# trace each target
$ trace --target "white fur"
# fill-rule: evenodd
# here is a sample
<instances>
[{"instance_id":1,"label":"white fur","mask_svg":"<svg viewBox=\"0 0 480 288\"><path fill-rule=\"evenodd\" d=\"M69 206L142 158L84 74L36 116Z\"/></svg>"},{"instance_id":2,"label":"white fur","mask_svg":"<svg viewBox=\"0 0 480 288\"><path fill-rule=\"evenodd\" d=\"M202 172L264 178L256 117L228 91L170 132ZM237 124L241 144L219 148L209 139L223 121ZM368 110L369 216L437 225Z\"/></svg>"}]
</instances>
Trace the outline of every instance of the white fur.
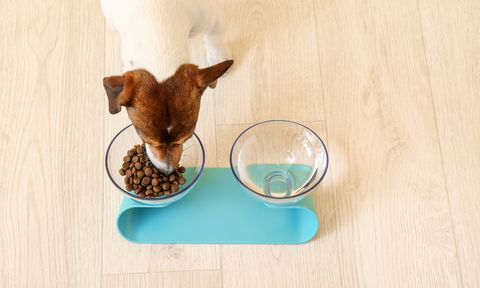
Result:
<instances>
[{"instance_id":1,"label":"white fur","mask_svg":"<svg viewBox=\"0 0 480 288\"><path fill-rule=\"evenodd\" d=\"M205 47L207 54L207 61L210 66L232 58L231 53L223 38L225 27L223 16L220 5L214 0L102 0L102 10L110 27L120 33L122 44L122 50L121 54L124 72L139 69L145 69L155 76L156 80L160 82L173 75L179 66L191 62L189 54L189 38L204 33Z\"/></svg>"},{"instance_id":2,"label":"white fur","mask_svg":"<svg viewBox=\"0 0 480 288\"><path fill-rule=\"evenodd\" d=\"M155 167L156 167L161 171L164 173L168 174L174 171L173 167L168 162L158 159L152 152L148 144L145 144L147 154L149 158Z\"/></svg>"}]
</instances>

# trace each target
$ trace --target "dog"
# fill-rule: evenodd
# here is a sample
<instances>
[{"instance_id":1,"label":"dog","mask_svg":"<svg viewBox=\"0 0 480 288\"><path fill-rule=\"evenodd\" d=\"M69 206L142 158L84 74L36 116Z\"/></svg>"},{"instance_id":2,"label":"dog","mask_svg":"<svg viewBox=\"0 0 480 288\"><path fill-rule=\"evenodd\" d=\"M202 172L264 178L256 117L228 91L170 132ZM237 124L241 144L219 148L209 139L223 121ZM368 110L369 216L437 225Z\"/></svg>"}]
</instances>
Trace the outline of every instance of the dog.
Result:
<instances>
[{"instance_id":1,"label":"dog","mask_svg":"<svg viewBox=\"0 0 480 288\"><path fill-rule=\"evenodd\" d=\"M121 55L124 74L120 76L104 77L103 84L108 98L109 112L115 114L120 112L122 106L126 107L128 115L137 133L145 144L147 153L153 164L164 174L168 175L174 172L181 158L185 141L192 137L198 120L201 98L207 87L215 88L218 78L225 74L233 63L230 50L224 41L225 23L224 16L218 2L211 0L102 0L102 10L110 28L121 33ZM189 39L203 33L204 37L208 68L202 69L191 63L189 51Z\"/></svg>"}]
</instances>

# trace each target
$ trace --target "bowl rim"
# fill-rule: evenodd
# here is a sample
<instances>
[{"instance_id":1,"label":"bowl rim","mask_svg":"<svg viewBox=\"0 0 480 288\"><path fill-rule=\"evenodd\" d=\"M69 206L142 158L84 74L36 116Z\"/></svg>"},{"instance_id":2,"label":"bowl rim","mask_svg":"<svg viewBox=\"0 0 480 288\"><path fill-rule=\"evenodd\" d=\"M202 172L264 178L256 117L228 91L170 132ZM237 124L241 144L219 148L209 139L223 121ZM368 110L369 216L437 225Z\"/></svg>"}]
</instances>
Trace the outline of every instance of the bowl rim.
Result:
<instances>
[{"instance_id":1,"label":"bowl rim","mask_svg":"<svg viewBox=\"0 0 480 288\"><path fill-rule=\"evenodd\" d=\"M327 149L322 139L312 130L304 125L293 121L285 120L269 120L260 122L251 126L242 132L237 138L232 146L230 154L230 167L234 176L240 184L251 192L255 195L261 198L271 199L278 200L284 200L289 199L293 200L298 198L302 196L316 188L321 182L324 178L328 169L329 165L329 158ZM290 197L282 198L264 195L256 192L251 189L244 184L238 177L233 167L233 160L232 162L233 151L238 141L246 132L255 127L264 124L271 123L273 122L281 122L294 124L302 127L306 129L315 135L320 141L325 151L326 157L326 165L325 170L319 180L309 189L299 194Z\"/></svg>"},{"instance_id":2,"label":"bowl rim","mask_svg":"<svg viewBox=\"0 0 480 288\"><path fill-rule=\"evenodd\" d=\"M130 124L117 133L110 143L106 152L105 159L105 165L107 174L111 181L118 189L129 197L134 199L138 199L141 201L149 201L156 202L161 201L172 198L175 198L187 191L191 190L190 189L198 180L203 171L205 162L205 153L203 145L201 141L198 136L194 132L193 136L195 136L200 145L202 153L202 164L199 172L194 180L186 187L180 192L165 197L157 198L143 198L136 195L128 192L119 186L111 176L109 167L108 162L108 156L113 143L119 135L127 129L134 125Z\"/></svg>"}]
</instances>

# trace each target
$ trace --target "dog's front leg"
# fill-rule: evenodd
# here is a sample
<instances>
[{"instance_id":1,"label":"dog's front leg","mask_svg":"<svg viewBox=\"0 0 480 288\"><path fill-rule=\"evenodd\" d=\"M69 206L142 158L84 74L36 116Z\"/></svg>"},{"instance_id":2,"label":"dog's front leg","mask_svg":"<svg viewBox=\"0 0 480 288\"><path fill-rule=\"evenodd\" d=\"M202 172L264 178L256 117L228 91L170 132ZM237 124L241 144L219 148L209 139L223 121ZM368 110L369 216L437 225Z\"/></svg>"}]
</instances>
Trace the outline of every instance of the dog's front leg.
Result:
<instances>
[{"instance_id":1,"label":"dog's front leg","mask_svg":"<svg viewBox=\"0 0 480 288\"><path fill-rule=\"evenodd\" d=\"M196 22L193 29L194 30L205 33L204 37L207 60L207 64L210 66L232 59L231 51L224 40L224 35L226 28L226 26L224 14L220 5L216 0L204 0L199 2L200 4L195 14Z\"/></svg>"}]
</instances>

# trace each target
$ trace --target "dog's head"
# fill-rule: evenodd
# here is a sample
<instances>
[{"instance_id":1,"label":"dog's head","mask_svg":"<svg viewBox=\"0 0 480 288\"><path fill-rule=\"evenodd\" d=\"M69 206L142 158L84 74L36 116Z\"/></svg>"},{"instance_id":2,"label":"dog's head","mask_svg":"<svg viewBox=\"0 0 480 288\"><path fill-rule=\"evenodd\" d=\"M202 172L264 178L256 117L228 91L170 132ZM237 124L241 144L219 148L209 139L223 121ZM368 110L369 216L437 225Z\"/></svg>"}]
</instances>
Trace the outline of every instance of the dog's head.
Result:
<instances>
[{"instance_id":1,"label":"dog's head","mask_svg":"<svg viewBox=\"0 0 480 288\"><path fill-rule=\"evenodd\" d=\"M173 173L182 155L184 142L193 135L198 117L201 97L207 87L215 88L216 80L226 72L234 62L230 60L204 69L198 69L197 65L189 64L181 65L173 76L159 83L152 74L145 70L136 70L127 72L122 76L105 77L103 81L109 103L109 113L114 114L120 112L122 106L126 107L128 115L141 139L145 142L148 155L153 163L162 173L167 174Z\"/></svg>"}]
</instances>

